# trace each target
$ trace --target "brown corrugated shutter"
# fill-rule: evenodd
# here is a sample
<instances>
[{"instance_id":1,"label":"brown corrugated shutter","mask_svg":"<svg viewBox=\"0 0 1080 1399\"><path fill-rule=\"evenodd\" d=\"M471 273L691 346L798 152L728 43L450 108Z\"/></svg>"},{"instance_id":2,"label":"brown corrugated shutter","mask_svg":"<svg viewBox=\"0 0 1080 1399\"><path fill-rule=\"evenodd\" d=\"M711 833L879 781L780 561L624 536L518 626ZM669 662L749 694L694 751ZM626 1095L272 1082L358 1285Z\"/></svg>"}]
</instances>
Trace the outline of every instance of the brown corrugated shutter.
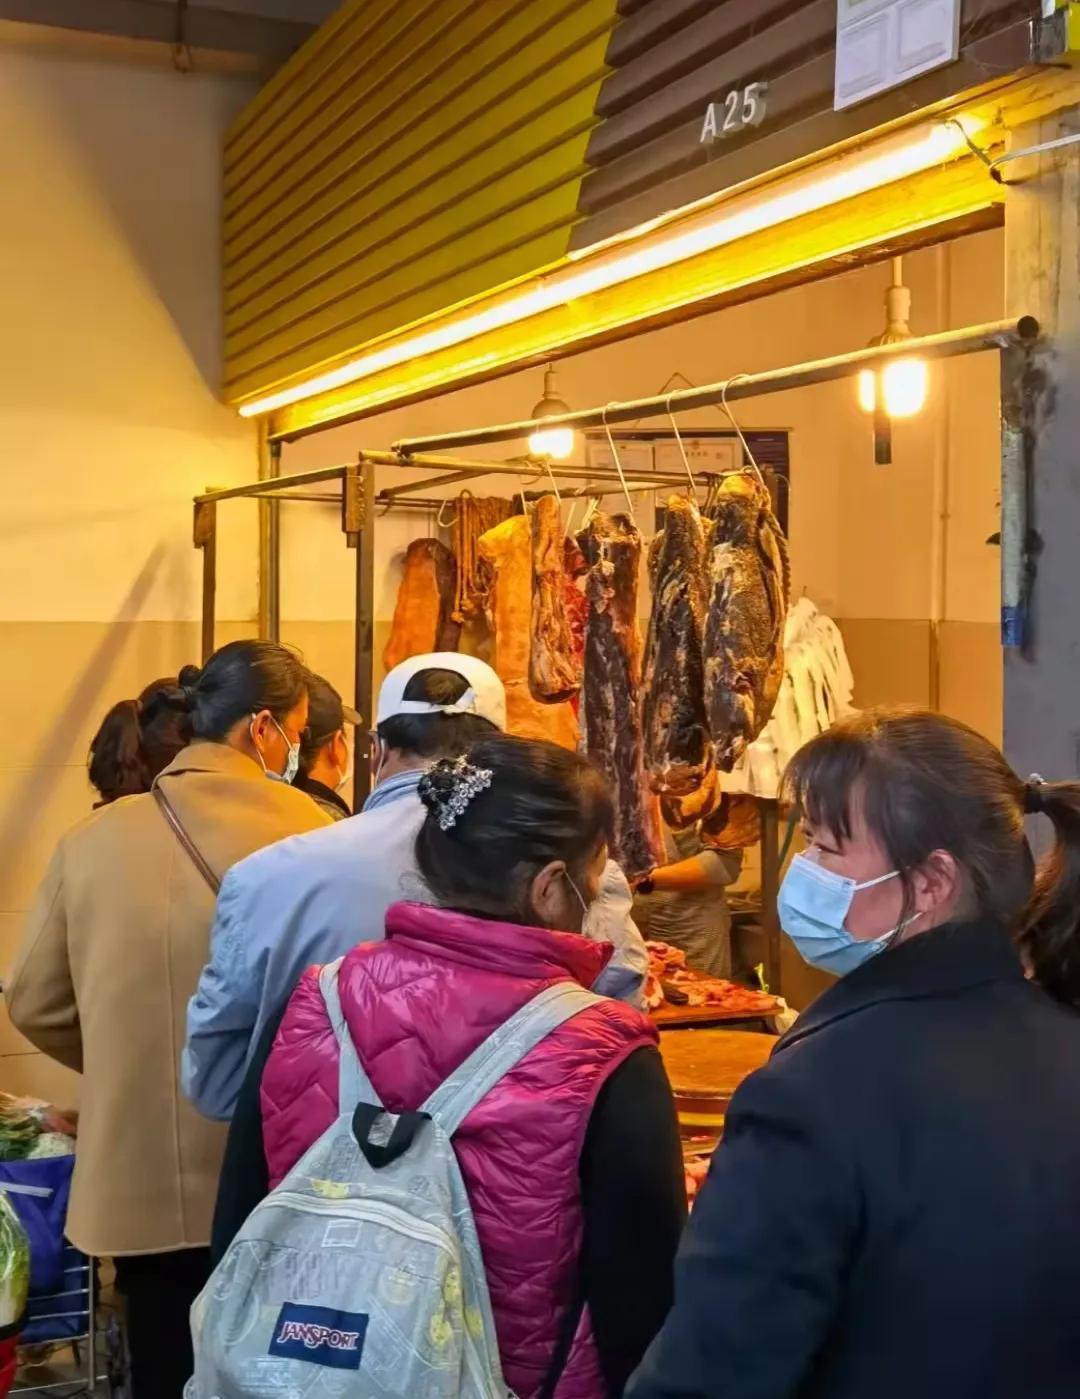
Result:
<instances>
[{"instance_id":1,"label":"brown corrugated shutter","mask_svg":"<svg viewBox=\"0 0 1080 1399\"><path fill-rule=\"evenodd\" d=\"M229 137L226 153L225 236L226 387L230 400L248 398L332 363L379 336L557 260L566 253L586 164L585 153L615 14L615 0L354 0L327 24L240 117Z\"/></svg>"},{"instance_id":2,"label":"brown corrugated shutter","mask_svg":"<svg viewBox=\"0 0 1080 1399\"><path fill-rule=\"evenodd\" d=\"M575 229L571 245L578 251L661 215L805 157L957 93L985 85L1021 68L1030 60L1030 25L1039 13L1039 0L962 0L960 60L848 111L833 112L836 0L733 0L705 5L696 0L629 0L607 56L613 71L605 81L597 104L602 120L591 135L586 158L592 169L582 185L582 220ZM769 84L766 121L708 145L701 138L706 108L729 93L763 81Z\"/></svg>"}]
</instances>

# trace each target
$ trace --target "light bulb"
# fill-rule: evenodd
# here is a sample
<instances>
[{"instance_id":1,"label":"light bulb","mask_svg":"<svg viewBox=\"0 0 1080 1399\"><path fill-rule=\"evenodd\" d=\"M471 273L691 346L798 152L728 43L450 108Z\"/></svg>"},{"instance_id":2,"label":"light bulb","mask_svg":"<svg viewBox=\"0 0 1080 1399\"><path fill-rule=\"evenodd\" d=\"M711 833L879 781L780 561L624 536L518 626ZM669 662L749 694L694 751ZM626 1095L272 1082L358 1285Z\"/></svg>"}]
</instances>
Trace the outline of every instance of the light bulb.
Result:
<instances>
[{"instance_id":1,"label":"light bulb","mask_svg":"<svg viewBox=\"0 0 1080 1399\"><path fill-rule=\"evenodd\" d=\"M885 410L891 418L906 418L917 414L925 404L928 387L928 369L925 361L915 358L896 359L887 364L882 373Z\"/></svg>"},{"instance_id":2,"label":"light bulb","mask_svg":"<svg viewBox=\"0 0 1080 1399\"><path fill-rule=\"evenodd\" d=\"M884 409L890 418L906 418L917 414L924 406L928 390L928 367L925 361L915 358L891 360L880 371L862 370L857 377L857 391L859 407L866 413L873 413L876 406L879 378L884 398Z\"/></svg>"},{"instance_id":3,"label":"light bulb","mask_svg":"<svg viewBox=\"0 0 1080 1399\"><path fill-rule=\"evenodd\" d=\"M574 448L574 435L572 429L560 427L540 429L532 433L529 438L530 453L535 456L544 456L559 460L564 460L571 456Z\"/></svg>"}]
</instances>

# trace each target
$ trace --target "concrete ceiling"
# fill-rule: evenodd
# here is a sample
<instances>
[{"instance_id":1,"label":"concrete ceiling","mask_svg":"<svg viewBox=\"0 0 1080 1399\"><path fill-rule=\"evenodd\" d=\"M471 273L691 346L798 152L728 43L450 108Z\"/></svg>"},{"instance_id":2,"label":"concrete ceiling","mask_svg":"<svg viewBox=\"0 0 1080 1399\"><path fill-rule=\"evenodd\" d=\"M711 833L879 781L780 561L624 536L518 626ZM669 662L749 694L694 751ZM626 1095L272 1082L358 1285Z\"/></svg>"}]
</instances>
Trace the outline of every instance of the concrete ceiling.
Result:
<instances>
[{"instance_id":1,"label":"concrete ceiling","mask_svg":"<svg viewBox=\"0 0 1080 1399\"><path fill-rule=\"evenodd\" d=\"M179 38L193 55L215 58L221 65L265 72L277 67L338 7L338 0L85 0L0 0L0 34L5 23L53 33L57 39L96 38L123 44L176 46Z\"/></svg>"}]
</instances>

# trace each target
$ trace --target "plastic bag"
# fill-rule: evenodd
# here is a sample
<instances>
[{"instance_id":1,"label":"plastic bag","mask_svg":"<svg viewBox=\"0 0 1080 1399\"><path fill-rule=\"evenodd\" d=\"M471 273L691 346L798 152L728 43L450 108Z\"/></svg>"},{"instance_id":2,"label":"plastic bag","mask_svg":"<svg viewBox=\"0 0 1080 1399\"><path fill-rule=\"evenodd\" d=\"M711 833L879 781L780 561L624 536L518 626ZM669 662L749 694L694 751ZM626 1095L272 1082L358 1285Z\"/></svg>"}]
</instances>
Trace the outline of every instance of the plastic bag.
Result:
<instances>
[{"instance_id":1,"label":"plastic bag","mask_svg":"<svg viewBox=\"0 0 1080 1399\"><path fill-rule=\"evenodd\" d=\"M30 1160L0 1162L0 1192L7 1192L8 1202L17 1216L30 1242L30 1293L34 1296L58 1291L63 1281L63 1265L64 1231L75 1157L67 1156Z\"/></svg>"},{"instance_id":2,"label":"plastic bag","mask_svg":"<svg viewBox=\"0 0 1080 1399\"><path fill-rule=\"evenodd\" d=\"M19 1219L5 1194L0 1191L0 1336L19 1325L26 1310L29 1291L30 1267L30 1253L28 1239Z\"/></svg>"}]
</instances>

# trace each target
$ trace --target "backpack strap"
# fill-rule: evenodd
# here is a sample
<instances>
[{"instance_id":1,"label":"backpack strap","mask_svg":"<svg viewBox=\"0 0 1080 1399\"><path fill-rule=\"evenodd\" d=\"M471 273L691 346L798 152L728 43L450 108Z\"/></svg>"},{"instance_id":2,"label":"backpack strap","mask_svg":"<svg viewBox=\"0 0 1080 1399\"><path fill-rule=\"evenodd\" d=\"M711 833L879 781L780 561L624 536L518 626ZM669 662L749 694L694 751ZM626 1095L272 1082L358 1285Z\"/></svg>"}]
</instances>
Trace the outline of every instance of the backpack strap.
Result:
<instances>
[{"instance_id":1,"label":"backpack strap","mask_svg":"<svg viewBox=\"0 0 1080 1399\"><path fill-rule=\"evenodd\" d=\"M382 1103L361 1063L342 1011L338 982L338 977L343 957L322 967L319 974L319 985L330 1021L337 1039L339 1051L339 1113L350 1111L357 1103L368 1104L383 1112Z\"/></svg>"},{"instance_id":2,"label":"backpack strap","mask_svg":"<svg viewBox=\"0 0 1080 1399\"><path fill-rule=\"evenodd\" d=\"M518 1065L525 1056L559 1026L591 1006L602 1002L604 998L587 991L575 982L563 981L542 991L488 1037L435 1091L419 1111L432 1117L451 1138L462 1122L505 1075Z\"/></svg>"}]
</instances>

